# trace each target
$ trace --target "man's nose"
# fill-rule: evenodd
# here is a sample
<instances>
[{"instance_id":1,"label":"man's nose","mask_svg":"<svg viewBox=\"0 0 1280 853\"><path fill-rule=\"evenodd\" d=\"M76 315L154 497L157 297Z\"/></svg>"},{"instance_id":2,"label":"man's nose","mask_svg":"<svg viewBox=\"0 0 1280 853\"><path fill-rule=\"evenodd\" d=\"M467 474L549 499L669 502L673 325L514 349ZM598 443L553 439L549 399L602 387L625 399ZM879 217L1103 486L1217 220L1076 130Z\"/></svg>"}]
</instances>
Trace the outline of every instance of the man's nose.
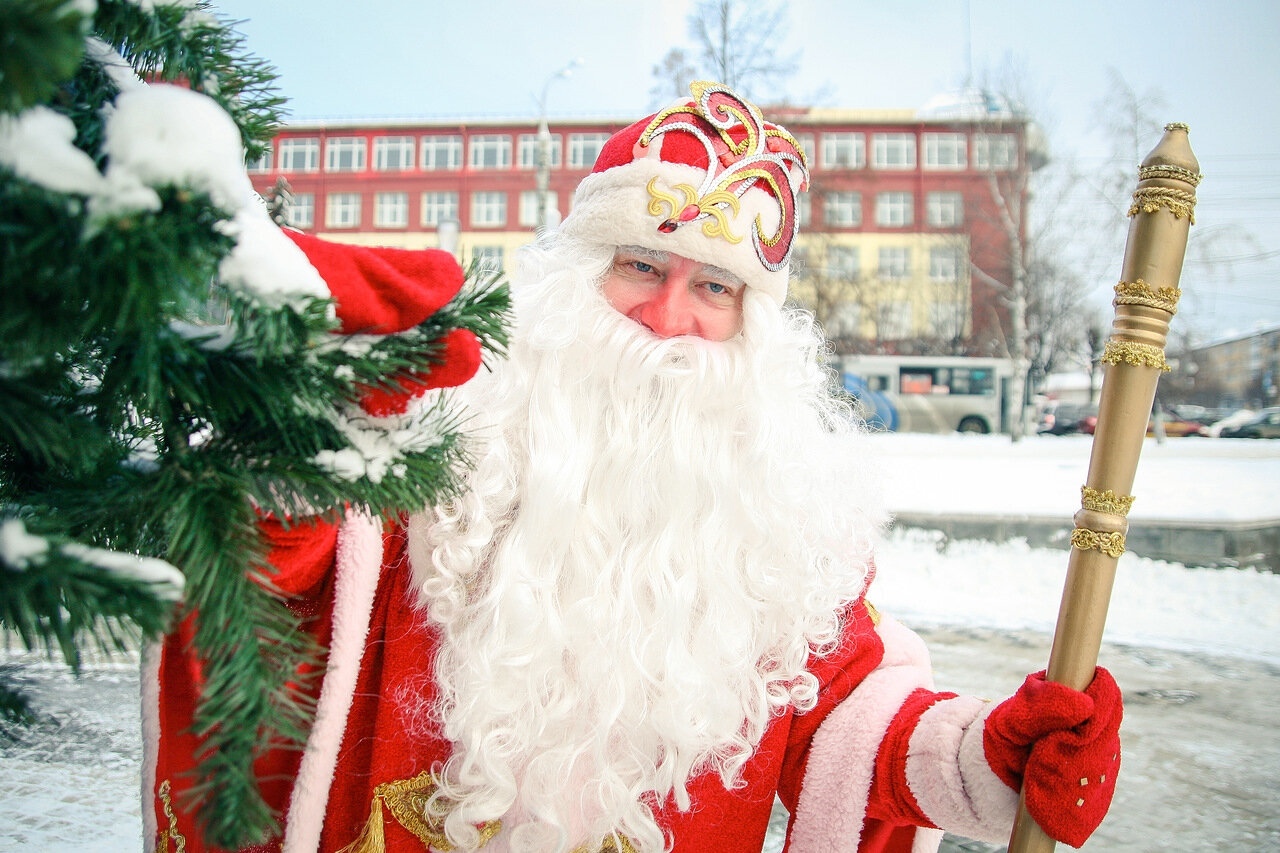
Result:
<instances>
[{"instance_id":1,"label":"man's nose","mask_svg":"<svg viewBox=\"0 0 1280 853\"><path fill-rule=\"evenodd\" d=\"M667 338L695 333L696 326L691 297L686 276L679 274L671 274L654 291L650 299L645 302L639 319L647 328L660 337Z\"/></svg>"},{"instance_id":2,"label":"man's nose","mask_svg":"<svg viewBox=\"0 0 1280 853\"><path fill-rule=\"evenodd\" d=\"M641 307L639 320L660 338L672 338L682 334L693 334L697 328L690 294L688 277L677 272L668 275Z\"/></svg>"}]
</instances>

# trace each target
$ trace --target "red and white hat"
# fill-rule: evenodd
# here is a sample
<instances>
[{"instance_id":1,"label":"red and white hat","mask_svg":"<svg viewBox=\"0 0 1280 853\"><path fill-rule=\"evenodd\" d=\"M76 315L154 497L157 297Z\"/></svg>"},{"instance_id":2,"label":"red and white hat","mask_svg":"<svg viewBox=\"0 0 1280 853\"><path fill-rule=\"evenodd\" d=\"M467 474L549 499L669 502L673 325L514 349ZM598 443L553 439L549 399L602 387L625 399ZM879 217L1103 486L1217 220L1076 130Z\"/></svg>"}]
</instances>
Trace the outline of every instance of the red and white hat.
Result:
<instances>
[{"instance_id":1,"label":"red and white hat","mask_svg":"<svg viewBox=\"0 0 1280 853\"><path fill-rule=\"evenodd\" d=\"M571 212L559 229L568 236L613 246L630 245L665 251L726 269L782 304L786 297L791 249L799 228L797 205L799 193L808 187L808 171L803 153L793 136L781 127L765 121L759 109L720 84L696 82L691 85L692 100L677 103L614 134L603 147L593 170L577 188Z\"/></svg>"}]
</instances>

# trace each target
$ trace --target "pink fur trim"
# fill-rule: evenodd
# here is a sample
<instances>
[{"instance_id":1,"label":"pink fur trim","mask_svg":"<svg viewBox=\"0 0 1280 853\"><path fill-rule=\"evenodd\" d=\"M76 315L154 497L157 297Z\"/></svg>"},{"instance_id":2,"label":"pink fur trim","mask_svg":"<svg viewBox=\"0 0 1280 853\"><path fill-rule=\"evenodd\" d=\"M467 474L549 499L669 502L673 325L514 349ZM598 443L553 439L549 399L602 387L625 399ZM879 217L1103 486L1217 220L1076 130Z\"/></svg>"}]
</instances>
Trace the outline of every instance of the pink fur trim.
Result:
<instances>
[{"instance_id":1,"label":"pink fur trim","mask_svg":"<svg viewBox=\"0 0 1280 853\"><path fill-rule=\"evenodd\" d=\"M994 843L1007 842L1017 805L1018 794L1003 783L988 766L983 749L983 722L993 705L973 697L957 697L934 704L920 718L910 740L906 772L908 784L921 809L932 822L964 837Z\"/></svg>"},{"instance_id":2,"label":"pink fur trim","mask_svg":"<svg viewBox=\"0 0 1280 853\"><path fill-rule=\"evenodd\" d=\"M891 721L907 696L917 688L932 688L932 678L927 650L922 639L896 621L886 617L877 628L886 649L882 664L861 683L848 698L832 711L813 738L788 849L793 853L836 853L856 851L865 818L877 752ZM912 850L937 850L936 842L917 833Z\"/></svg>"},{"instance_id":3,"label":"pink fur trim","mask_svg":"<svg viewBox=\"0 0 1280 853\"><path fill-rule=\"evenodd\" d=\"M155 814L156 769L158 760L160 732L159 709L159 670L162 653L162 644L158 642L144 644L141 655L140 676L141 725L143 756L140 793L142 806L141 812L145 853L154 853L158 829Z\"/></svg>"},{"instance_id":4,"label":"pink fur trim","mask_svg":"<svg viewBox=\"0 0 1280 853\"><path fill-rule=\"evenodd\" d=\"M372 606L381 572L383 557L382 524L372 517L350 513L339 533L336 563L336 581L332 639L315 720L292 793L283 847L284 853L310 853L318 848L331 782L344 734L366 640Z\"/></svg>"}]
</instances>

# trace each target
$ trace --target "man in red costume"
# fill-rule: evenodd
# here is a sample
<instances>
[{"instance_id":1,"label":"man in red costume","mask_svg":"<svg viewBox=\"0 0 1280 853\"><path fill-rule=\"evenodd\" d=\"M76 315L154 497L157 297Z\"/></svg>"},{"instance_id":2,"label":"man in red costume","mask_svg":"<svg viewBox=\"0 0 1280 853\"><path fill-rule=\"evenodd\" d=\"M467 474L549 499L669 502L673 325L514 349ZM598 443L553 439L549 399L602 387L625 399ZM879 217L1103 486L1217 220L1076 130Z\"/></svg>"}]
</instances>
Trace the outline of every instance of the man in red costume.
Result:
<instances>
[{"instance_id":1,"label":"man in red costume","mask_svg":"<svg viewBox=\"0 0 1280 853\"><path fill-rule=\"evenodd\" d=\"M927 653L917 635L871 607L874 548L884 520L863 433L831 395L812 318L783 306L806 166L794 138L724 87L695 83L692 98L638 122L610 139L561 227L525 250L512 282L517 318L509 358L451 392L467 410L475 463L462 498L391 525L353 515L337 526L264 524L281 584L330 653L306 752L263 757L264 789L284 815L284 835L259 849L306 851L760 851L776 800L789 810L789 851L936 850L943 829L989 842L1007 839L1024 776L1030 812L1052 836L1078 847L1108 808L1118 768L1120 693L1104 669L1083 694L1033 676L1000 704L933 691ZM149 834L160 849L197 849L200 834L177 794L197 744L182 730L191 677L179 631L157 658L149 772ZM413 299L331 258L351 250L295 237L334 291L341 315Z\"/></svg>"}]
</instances>

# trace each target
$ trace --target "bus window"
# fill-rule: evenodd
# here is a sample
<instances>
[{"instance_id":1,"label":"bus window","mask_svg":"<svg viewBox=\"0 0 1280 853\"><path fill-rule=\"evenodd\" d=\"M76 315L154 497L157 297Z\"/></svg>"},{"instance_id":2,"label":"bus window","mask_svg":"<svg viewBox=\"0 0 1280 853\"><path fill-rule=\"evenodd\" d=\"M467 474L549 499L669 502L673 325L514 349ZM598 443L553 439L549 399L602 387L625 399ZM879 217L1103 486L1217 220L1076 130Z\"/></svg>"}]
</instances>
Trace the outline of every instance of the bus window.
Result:
<instances>
[{"instance_id":1,"label":"bus window","mask_svg":"<svg viewBox=\"0 0 1280 853\"><path fill-rule=\"evenodd\" d=\"M900 394L932 394L934 385L932 371L925 371L902 369L900 376Z\"/></svg>"}]
</instances>

